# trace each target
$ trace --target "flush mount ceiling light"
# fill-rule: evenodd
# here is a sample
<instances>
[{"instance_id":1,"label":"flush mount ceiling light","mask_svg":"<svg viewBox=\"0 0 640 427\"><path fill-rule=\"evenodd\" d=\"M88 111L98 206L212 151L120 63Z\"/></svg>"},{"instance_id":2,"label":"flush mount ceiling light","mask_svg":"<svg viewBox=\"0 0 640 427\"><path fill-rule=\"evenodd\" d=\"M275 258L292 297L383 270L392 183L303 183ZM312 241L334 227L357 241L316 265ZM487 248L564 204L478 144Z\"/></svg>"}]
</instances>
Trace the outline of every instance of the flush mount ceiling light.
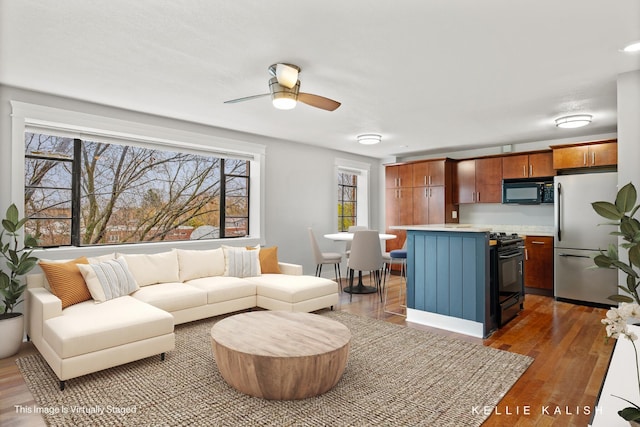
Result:
<instances>
[{"instance_id":1,"label":"flush mount ceiling light","mask_svg":"<svg viewBox=\"0 0 640 427\"><path fill-rule=\"evenodd\" d=\"M591 115L583 114L578 115L572 115L560 117L555 120L556 126L562 128L576 128L585 126L591 123L592 117Z\"/></svg>"},{"instance_id":2,"label":"flush mount ceiling light","mask_svg":"<svg viewBox=\"0 0 640 427\"><path fill-rule=\"evenodd\" d=\"M377 144L381 142L381 135L377 134L362 134L357 136L357 140L360 144L367 145L372 145Z\"/></svg>"},{"instance_id":3,"label":"flush mount ceiling light","mask_svg":"<svg viewBox=\"0 0 640 427\"><path fill-rule=\"evenodd\" d=\"M624 51L622 52L631 53L640 52L640 41L638 41L625 46L622 50Z\"/></svg>"}]
</instances>

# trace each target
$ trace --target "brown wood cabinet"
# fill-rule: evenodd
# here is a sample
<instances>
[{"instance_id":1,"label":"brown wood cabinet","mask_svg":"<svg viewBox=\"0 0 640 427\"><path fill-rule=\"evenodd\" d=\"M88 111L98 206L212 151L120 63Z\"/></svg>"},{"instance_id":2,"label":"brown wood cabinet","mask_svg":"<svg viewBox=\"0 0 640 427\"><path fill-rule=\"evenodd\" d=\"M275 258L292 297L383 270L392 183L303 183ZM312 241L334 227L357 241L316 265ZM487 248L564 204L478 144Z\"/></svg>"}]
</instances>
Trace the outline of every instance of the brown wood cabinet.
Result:
<instances>
[{"instance_id":1,"label":"brown wood cabinet","mask_svg":"<svg viewBox=\"0 0 640 427\"><path fill-rule=\"evenodd\" d=\"M456 190L458 203L500 203L502 199L502 161L501 157L491 157L487 158L483 158L459 161L456 168Z\"/></svg>"},{"instance_id":2,"label":"brown wood cabinet","mask_svg":"<svg viewBox=\"0 0 640 427\"><path fill-rule=\"evenodd\" d=\"M553 165L554 169L562 169L585 168L607 166L615 166L617 163L617 142L614 140L604 142L578 145L562 146L553 146Z\"/></svg>"},{"instance_id":3,"label":"brown wood cabinet","mask_svg":"<svg viewBox=\"0 0 640 427\"><path fill-rule=\"evenodd\" d=\"M411 188L413 185L413 164L402 164L400 165L395 165L387 166L386 169L385 176L386 188Z\"/></svg>"},{"instance_id":4,"label":"brown wood cabinet","mask_svg":"<svg viewBox=\"0 0 640 427\"><path fill-rule=\"evenodd\" d=\"M414 187L413 192L414 212L413 216L414 224L441 224L446 222L446 218L445 205L446 201L445 192L445 186L432 186L430 187Z\"/></svg>"},{"instance_id":5,"label":"brown wood cabinet","mask_svg":"<svg viewBox=\"0 0 640 427\"><path fill-rule=\"evenodd\" d=\"M502 160L502 170L504 179L547 177L556 175L553 166L553 151L545 152L528 154L503 156Z\"/></svg>"},{"instance_id":6,"label":"brown wood cabinet","mask_svg":"<svg viewBox=\"0 0 640 427\"><path fill-rule=\"evenodd\" d=\"M554 268L553 247L554 241L553 237L545 236L526 236L525 241L525 257L524 280L525 287L534 292L547 295L553 295L553 275Z\"/></svg>"},{"instance_id":7,"label":"brown wood cabinet","mask_svg":"<svg viewBox=\"0 0 640 427\"><path fill-rule=\"evenodd\" d=\"M396 225L425 224L459 222L453 218L453 212L456 208L452 201L453 195L453 162L449 159L434 160L420 161L402 165L392 165L386 167L386 182L387 186L385 195L386 229L388 233L396 234L399 238L387 241L387 251L403 246L406 234L402 231L389 228ZM406 180L411 176L411 181ZM410 186L405 186L408 181Z\"/></svg>"},{"instance_id":8,"label":"brown wood cabinet","mask_svg":"<svg viewBox=\"0 0 640 427\"><path fill-rule=\"evenodd\" d=\"M441 186L445 185L445 170L446 160L442 160L426 161L413 164L413 187L437 186Z\"/></svg>"}]
</instances>

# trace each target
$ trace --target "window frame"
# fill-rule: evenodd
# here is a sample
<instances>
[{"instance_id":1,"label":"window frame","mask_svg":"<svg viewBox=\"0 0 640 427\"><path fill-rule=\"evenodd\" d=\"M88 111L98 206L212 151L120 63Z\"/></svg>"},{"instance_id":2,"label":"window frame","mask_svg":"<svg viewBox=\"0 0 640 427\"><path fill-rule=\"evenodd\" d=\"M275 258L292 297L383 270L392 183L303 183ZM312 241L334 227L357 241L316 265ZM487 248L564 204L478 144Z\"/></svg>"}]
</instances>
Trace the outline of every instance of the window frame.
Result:
<instances>
[{"instance_id":1,"label":"window frame","mask_svg":"<svg viewBox=\"0 0 640 427\"><path fill-rule=\"evenodd\" d=\"M370 206L370 165L366 163L340 158L336 158L334 162L334 188L338 188L339 184L339 176L338 174L342 172L357 175L357 193L356 198L357 202L356 207L356 221L359 226L369 226ZM337 191L334 190L333 228L339 231L338 216L335 212L335 208L339 202Z\"/></svg>"},{"instance_id":2,"label":"window frame","mask_svg":"<svg viewBox=\"0 0 640 427\"><path fill-rule=\"evenodd\" d=\"M174 151L233 159L249 160L249 235L245 237L224 238L209 240L131 243L120 246L141 251L152 252L180 246L198 248L211 247L213 241L216 246L231 242L252 244L265 243L262 234L265 219L264 198L264 179L265 145L176 128L171 128L123 120L32 104L11 100L12 136L11 159L12 163L10 193L11 201L17 205L22 216L24 214L25 164L24 131L45 133L53 135L92 140L98 142L115 143ZM64 252L72 256L76 253L90 254L114 250L119 245L101 245L99 246L68 246L46 249L48 257L53 252ZM176 121L177 126L184 126L183 122Z\"/></svg>"},{"instance_id":3,"label":"window frame","mask_svg":"<svg viewBox=\"0 0 640 427\"><path fill-rule=\"evenodd\" d=\"M345 218L353 218L354 221L352 225L354 226L358 225L357 216L358 194L357 196L358 182L358 174L339 169L338 172L338 186L339 190L338 203L338 208L342 207L341 211L338 212L338 232L343 232L349 230L344 228L344 222ZM349 189L353 189L354 197L352 200L347 201L353 203L356 208L352 215L345 215L345 192ZM350 177L355 177L355 184L345 184L340 178L341 175L347 175Z\"/></svg>"}]
</instances>

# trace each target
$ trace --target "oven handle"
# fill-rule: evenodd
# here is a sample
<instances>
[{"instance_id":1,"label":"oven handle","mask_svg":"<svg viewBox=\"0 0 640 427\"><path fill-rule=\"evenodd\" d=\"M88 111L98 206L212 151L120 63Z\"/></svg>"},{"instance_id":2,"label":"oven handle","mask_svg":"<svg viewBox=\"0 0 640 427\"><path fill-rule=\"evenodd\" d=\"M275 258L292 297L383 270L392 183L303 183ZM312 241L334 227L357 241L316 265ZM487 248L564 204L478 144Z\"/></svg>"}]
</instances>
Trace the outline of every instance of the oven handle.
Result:
<instances>
[{"instance_id":1,"label":"oven handle","mask_svg":"<svg viewBox=\"0 0 640 427\"><path fill-rule=\"evenodd\" d=\"M522 256L522 253L520 252L515 253L510 255L499 255L499 258L502 259L508 259L518 257L518 256Z\"/></svg>"}]
</instances>

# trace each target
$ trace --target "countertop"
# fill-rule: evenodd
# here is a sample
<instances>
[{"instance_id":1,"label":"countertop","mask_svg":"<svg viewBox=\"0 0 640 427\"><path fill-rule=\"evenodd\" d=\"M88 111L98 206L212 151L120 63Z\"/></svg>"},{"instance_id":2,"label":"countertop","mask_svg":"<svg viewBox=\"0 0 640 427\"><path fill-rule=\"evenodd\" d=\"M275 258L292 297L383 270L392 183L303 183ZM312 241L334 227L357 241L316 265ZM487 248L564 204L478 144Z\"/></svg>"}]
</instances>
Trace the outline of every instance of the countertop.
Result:
<instances>
[{"instance_id":1,"label":"countertop","mask_svg":"<svg viewBox=\"0 0 640 427\"><path fill-rule=\"evenodd\" d=\"M391 229L405 230L440 231L471 232L501 232L509 234L514 233L519 235L523 238L527 236L540 236L553 237L555 234L552 226L500 225L458 224L451 223L446 224L424 224L404 225L390 226Z\"/></svg>"},{"instance_id":2,"label":"countertop","mask_svg":"<svg viewBox=\"0 0 640 427\"><path fill-rule=\"evenodd\" d=\"M482 232L492 232L491 228L484 227L480 227L468 224L426 224L422 225L406 225L390 226L391 229L405 230L424 231L437 231L460 232L471 232L475 233Z\"/></svg>"}]
</instances>

